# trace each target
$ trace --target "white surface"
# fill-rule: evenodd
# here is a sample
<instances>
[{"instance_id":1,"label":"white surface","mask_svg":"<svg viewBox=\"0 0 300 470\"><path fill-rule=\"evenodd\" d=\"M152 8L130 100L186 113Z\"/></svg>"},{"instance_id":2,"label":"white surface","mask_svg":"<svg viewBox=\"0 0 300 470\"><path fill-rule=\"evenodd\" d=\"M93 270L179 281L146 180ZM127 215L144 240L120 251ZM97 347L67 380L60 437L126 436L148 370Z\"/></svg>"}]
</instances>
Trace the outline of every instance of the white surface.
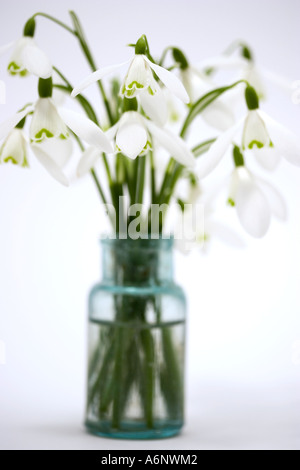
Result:
<instances>
[{"instance_id":1,"label":"white surface","mask_svg":"<svg viewBox=\"0 0 300 470\"><path fill-rule=\"evenodd\" d=\"M97 241L103 222L96 192L88 178L66 190L50 179L32 158L33 171L27 172L6 166L0 167L0 340L5 343L6 365L0 364L0 449L34 448L156 449L287 448L300 449L299 411L300 367L300 304L299 295L300 275L299 170L283 163L275 174L265 175L281 189L289 208L289 220L285 225L274 222L266 238L259 241L247 240L248 249L236 251L215 242L206 256L197 253L188 259L176 255L177 278L187 292L189 300L188 371L188 423L181 437L171 440L140 443L113 441L88 436L81 427L84 405L86 310L86 298L89 287L99 278L99 262ZM47 11L68 22L67 10L72 7L81 17L99 64L106 65L123 61L131 54L122 46L146 32L154 55L168 44L180 45L194 62L219 53L235 38L243 38L252 45L259 63L294 80L300 79L299 60L300 52L299 29L300 3L293 0L254 0L250 3L235 0L141 2L137 0L127 2L63 1L50 4L40 0L18 1L12 0L1 9L0 45L20 36L25 20L36 11ZM73 39L41 18L37 27L38 43L50 53L50 57L77 84L88 72L88 68L75 50ZM8 79L3 75L7 58L1 58L0 78L7 83L7 104L0 107L0 121L35 97L35 80ZM291 100L271 87L271 99L264 109L299 134L300 107L291 104ZM230 225L237 226L234 216L223 211ZM218 175L224 177L228 169L221 165ZM216 184L213 176L205 182L205 187ZM94 97L92 88L87 94Z\"/></svg>"},{"instance_id":2,"label":"white surface","mask_svg":"<svg viewBox=\"0 0 300 470\"><path fill-rule=\"evenodd\" d=\"M285 385L271 384L253 387L237 384L211 383L201 383L197 384L198 392L189 395L187 419L188 423L184 428L181 435L171 439L148 441L128 441L100 438L87 434L82 425L82 414L79 410L78 403L63 393L54 407L53 395L46 400L42 397L36 402L23 408L19 404L13 403L8 410L1 413L0 442L0 449L37 449L96 450L209 450L255 450L300 450L299 435L300 406L299 395L294 384Z\"/></svg>"}]
</instances>

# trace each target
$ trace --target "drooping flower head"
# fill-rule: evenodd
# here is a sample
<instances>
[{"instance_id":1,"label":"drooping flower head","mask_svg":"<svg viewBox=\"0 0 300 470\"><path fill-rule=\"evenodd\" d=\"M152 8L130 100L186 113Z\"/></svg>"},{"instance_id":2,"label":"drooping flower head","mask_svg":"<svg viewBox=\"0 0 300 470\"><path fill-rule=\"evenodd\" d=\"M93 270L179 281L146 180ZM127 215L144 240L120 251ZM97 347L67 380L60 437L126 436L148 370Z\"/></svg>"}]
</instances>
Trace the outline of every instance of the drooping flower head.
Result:
<instances>
[{"instance_id":1,"label":"drooping flower head","mask_svg":"<svg viewBox=\"0 0 300 470\"><path fill-rule=\"evenodd\" d=\"M20 39L7 45L0 47L0 56L13 47L13 52L10 58L8 66L8 72L12 75L18 75L23 77L30 73L31 73L41 78L46 79L52 75L52 65L48 57L36 44L34 39L35 27L35 22L34 18L30 18L25 25L23 35Z\"/></svg>"},{"instance_id":2,"label":"drooping flower head","mask_svg":"<svg viewBox=\"0 0 300 470\"><path fill-rule=\"evenodd\" d=\"M76 112L63 108L58 109L52 99L52 78L39 80L39 98L36 103L15 114L0 125L0 139L4 138L8 135L1 150L1 161L6 162L10 159L18 164L24 163L24 142L21 138L21 135L16 128L28 115L32 114L29 133L30 138L31 148L39 161L52 176L62 184L67 185L68 181L62 170L62 169L69 159L71 152L69 141L70 134L69 129L75 134L86 142L102 151L109 153L113 152L112 146L102 129L89 119Z\"/></svg>"},{"instance_id":3,"label":"drooping flower head","mask_svg":"<svg viewBox=\"0 0 300 470\"><path fill-rule=\"evenodd\" d=\"M292 164L300 167L300 139L283 126L272 119L264 112L259 109L259 100L254 88L247 86L245 94L248 111L245 117L232 127L218 137L208 152L199 159L198 168L198 174L200 178L204 178L214 170L230 147L234 144L235 137L242 131L242 135L241 146L243 150L254 153L256 157L260 159L262 165L269 168L273 167L278 163L279 159L283 157Z\"/></svg>"},{"instance_id":4,"label":"drooping flower head","mask_svg":"<svg viewBox=\"0 0 300 470\"><path fill-rule=\"evenodd\" d=\"M143 35L137 42L135 46L135 53L133 58L124 63L100 69L90 75L73 90L72 95L74 97L80 93L91 84L114 72L129 63L129 68L121 85L120 92L121 96L130 99L138 97L146 114L160 125L164 125L167 119L167 102L159 84L154 75L155 74L170 92L185 103L189 103L189 97L181 81L173 73L154 63L154 61L149 59L149 50L146 37Z\"/></svg>"}]
</instances>

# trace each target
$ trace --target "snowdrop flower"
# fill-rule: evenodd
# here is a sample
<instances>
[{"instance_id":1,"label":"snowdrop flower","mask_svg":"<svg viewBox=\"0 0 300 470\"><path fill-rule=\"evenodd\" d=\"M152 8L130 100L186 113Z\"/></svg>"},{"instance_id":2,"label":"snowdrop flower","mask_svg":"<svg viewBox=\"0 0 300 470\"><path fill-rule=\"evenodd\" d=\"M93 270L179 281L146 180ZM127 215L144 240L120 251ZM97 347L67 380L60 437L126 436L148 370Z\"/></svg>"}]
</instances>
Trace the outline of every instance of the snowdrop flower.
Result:
<instances>
[{"instance_id":1,"label":"snowdrop flower","mask_svg":"<svg viewBox=\"0 0 300 470\"><path fill-rule=\"evenodd\" d=\"M130 64L128 70L122 83L120 92L123 97L128 98L134 98L138 96L142 106L146 114L160 125L164 125L167 119L167 104L165 98L159 85L155 79L153 73L155 73L168 90L185 103L189 103L189 97L182 83L175 75L164 68L152 62L146 55L148 47L145 36L142 36L137 42L135 48L135 54L133 58L124 63L100 69L90 75L80 84L73 90L72 95L74 97L80 93L91 84L116 71L125 65Z\"/></svg>"},{"instance_id":2,"label":"snowdrop flower","mask_svg":"<svg viewBox=\"0 0 300 470\"><path fill-rule=\"evenodd\" d=\"M44 52L37 46L33 37L35 29L35 19L30 19L25 25L23 37L16 41L4 46L0 47L0 56L2 55L12 48L14 49L9 62L8 70L11 75L17 75L24 76L31 73L41 78L45 79L50 77L52 73L52 64Z\"/></svg>"},{"instance_id":3,"label":"snowdrop flower","mask_svg":"<svg viewBox=\"0 0 300 470\"><path fill-rule=\"evenodd\" d=\"M254 176L243 164L235 168L231 176L229 196L228 200L229 204L236 208L238 218L242 226L248 234L256 238L262 238L267 232L271 222L271 216L273 215L281 220L286 220L287 212L285 203L279 192L271 185L267 182Z\"/></svg>"},{"instance_id":4,"label":"snowdrop flower","mask_svg":"<svg viewBox=\"0 0 300 470\"><path fill-rule=\"evenodd\" d=\"M101 152L98 147L90 146L83 152L77 168L77 177L81 177L87 174L96 164L101 154Z\"/></svg>"},{"instance_id":5,"label":"snowdrop flower","mask_svg":"<svg viewBox=\"0 0 300 470\"><path fill-rule=\"evenodd\" d=\"M246 100L248 107L248 113L243 119L218 137L207 153L202 156L198 161L197 175L201 178L207 176L219 163L228 149L233 143L235 137L242 129L242 149L254 152L257 157L265 168L275 167L282 156L292 164L300 167L300 140L291 132L283 126L272 119L264 112L259 109L259 105L258 98L255 91L251 86L246 87Z\"/></svg>"},{"instance_id":6,"label":"snowdrop flower","mask_svg":"<svg viewBox=\"0 0 300 470\"><path fill-rule=\"evenodd\" d=\"M0 125L0 139L11 132L28 114L33 113L29 131L30 139L34 152L42 165L46 168L53 177L63 184L66 184L66 178L62 173L61 168L65 165L71 154L70 147L67 141L69 137L68 127L81 139L107 153L112 153L113 149L111 144L105 134L97 125L87 118L76 112L63 108L57 109L51 98L52 92L52 78L45 80L40 79L39 84L39 93L40 97L34 106L29 107L11 117Z\"/></svg>"},{"instance_id":7,"label":"snowdrop flower","mask_svg":"<svg viewBox=\"0 0 300 470\"><path fill-rule=\"evenodd\" d=\"M18 128L14 128L8 135L2 145L0 149L0 164L11 162L12 164L24 167L28 167L27 156L27 142L23 130Z\"/></svg>"},{"instance_id":8,"label":"snowdrop flower","mask_svg":"<svg viewBox=\"0 0 300 470\"><path fill-rule=\"evenodd\" d=\"M64 172L65 167L69 161L72 153L72 143L70 139L47 139L40 143L32 143L31 148L35 156L39 162L45 169L54 179L60 183L65 186L69 186L69 181L67 177Z\"/></svg>"},{"instance_id":9,"label":"snowdrop flower","mask_svg":"<svg viewBox=\"0 0 300 470\"><path fill-rule=\"evenodd\" d=\"M140 155L144 155L151 146L150 133L158 143L168 151L180 164L191 167L195 165L195 158L193 154L182 139L166 129L159 128L156 124L145 118L136 111L127 111L122 116L118 123L106 132L106 136L111 139L115 138L117 151L121 152L129 158L134 159Z\"/></svg>"},{"instance_id":10,"label":"snowdrop flower","mask_svg":"<svg viewBox=\"0 0 300 470\"><path fill-rule=\"evenodd\" d=\"M231 107L227 104L225 99L219 98L211 103L201 114L201 116L208 125L222 131L224 131L233 126L235 119L234 114ZM191 102L195 103L200 97L218 87L205 75L190 65L189 67L181 71L181 79L189 95Z\"/></svg>"},{"instance_id":11,"label":"snowdrop flower","mask_svg":"<svg viewBox=\"0 0 300 470\"><path fill-rule=\"evenodd\" d=\"M184 206L184 212L180 207L177 212L175 231L175 246L182 254L188 254L195 249L200 249L205 253L212 239L216 239L234 248L243 248L245 244L239 235L229 227L221 222L214 219L214 211L211 204L206 201L202 198L200 188L197 186L191 189L192 202Z\"/></svg>"}]
</instances>

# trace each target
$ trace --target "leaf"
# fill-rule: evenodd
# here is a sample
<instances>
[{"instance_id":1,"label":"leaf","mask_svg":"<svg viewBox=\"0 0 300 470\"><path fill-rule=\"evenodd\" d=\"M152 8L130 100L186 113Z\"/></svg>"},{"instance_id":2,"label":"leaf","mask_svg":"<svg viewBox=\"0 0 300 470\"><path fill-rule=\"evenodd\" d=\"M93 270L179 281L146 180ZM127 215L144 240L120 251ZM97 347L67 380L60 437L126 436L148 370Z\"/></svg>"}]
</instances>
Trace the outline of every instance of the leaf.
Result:
<instances>
[{"instance_id":1,"label":"leaf","mask_svg":"<svg viewBox=\"0 0 300 470\"><path fill-rule=\"evenodd\" d=\"M240 80L231 85L215 89L202 96L198 101L191 106L189 113L185 121L181 132L181 136L184 136L188 128L195 118L208 107L211 103L217 99L224 93L228 91L236 86L241 83L244 83L244 80Z\"/></svg>"}]
</instances>

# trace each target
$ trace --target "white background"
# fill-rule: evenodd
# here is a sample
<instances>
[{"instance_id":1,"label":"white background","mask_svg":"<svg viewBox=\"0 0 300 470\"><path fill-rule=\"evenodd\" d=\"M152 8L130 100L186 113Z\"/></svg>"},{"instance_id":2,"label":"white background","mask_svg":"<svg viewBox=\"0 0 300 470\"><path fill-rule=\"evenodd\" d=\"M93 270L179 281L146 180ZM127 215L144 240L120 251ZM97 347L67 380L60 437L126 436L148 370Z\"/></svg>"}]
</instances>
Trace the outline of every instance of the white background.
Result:
<instances>
[{"instance_id":1,"label":"white background","mask_svg":"<svg viewBox=\"0 0 300 470\"><path fill-rule=\"evenodd\" d=\"M103 219L96 191L88 177L68 189L61 187L31 158L31 172L3 165L0 169L0 340L5 343L6 365L0 365L0 449L38 448L95 449L247 449L300 449L300 347L300 303L299 296L300 274L299 170L283 162L275 174L265 175L282 191L289 209L289 220L284 224L273 222L268 236L258 241L246 237L247 249L235 250L215 241L205 255L198 252L189 257L176 254L176 278L185 289L189 299L187 377L187 424L181 437L161 442L124 442L95 438L86 434L83 427L86 345L87 292L100 275L98 237L103 229ZM114 1L56 1L51 4L42 0L11 1L1 6L0 45L20 37L25 20L36 11L45 11L68 22L68 9L73 9L79 14L99 65L108 65L126 60L131 54L124 46L146 32L154 55L170 44L182 47L194 63L219 53L234 39L241 38L249 42L255 51L257 62L293 81L300 79L299 1L291 0L254 0L250 2L233 0ZM76 84L89 72L72 36L40 17L37 28L37 39L56 65ZM0 61L0 78L7 83L7 104L0 107L0 122L35 97L35 79L8 78L5 72L8 56ZM272 88L266 111L299 134L300 107L292 104L291 98ZM215 182L213 177L204 181L204 190ZM229 223L238 228L235 218L230 215ZM95 90L89 90L88 95L92 97Z\"/></svg>"}]
</instances>

